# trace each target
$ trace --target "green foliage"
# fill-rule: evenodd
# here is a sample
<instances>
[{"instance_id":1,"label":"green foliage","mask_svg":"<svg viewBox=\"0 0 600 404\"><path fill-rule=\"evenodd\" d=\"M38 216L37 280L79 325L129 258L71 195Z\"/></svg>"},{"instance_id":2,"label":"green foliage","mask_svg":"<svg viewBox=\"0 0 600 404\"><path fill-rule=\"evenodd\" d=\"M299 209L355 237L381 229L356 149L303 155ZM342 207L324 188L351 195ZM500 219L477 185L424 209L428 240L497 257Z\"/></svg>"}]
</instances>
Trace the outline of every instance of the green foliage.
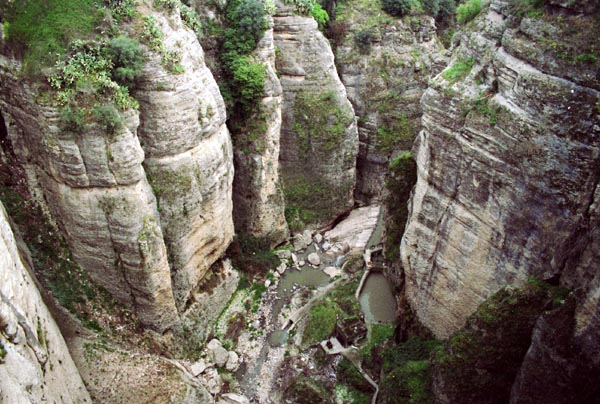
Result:
<instances>
[{"instance_id":1,"label":"green foliage","mask_svg":"<svg viewBox=\"0 0 600 404\"><path fill-rule=\"evenodd\" d=\"M408 361L394 369L385 376L381 384L381 395L386 398L386 402L390 404L430 404L434 403L434 399L431 389L431 373L429 360L421 361Z\"/></svg>"},{"instance_id":2,"label":"green foliage","mask_svg":"<svg viewBox=\"0 0 600 404\"><path fill-rule=\"evenodd\" d=\"M232 75L231 80L232 86L235 90L238 105L245 111L249 111L253 110L257 101L261 97L264 87L264 82L266 74L266 67L259 63L253 63L249 57L245 56L240 56L232 62L230 66Z\"/></svg>"},{"instance_id":3,"label":"green foliage","mask_svg":"<svg viewBox=\"0 0 600 404\"><path fill-rule=\"evenodd\" d=\"M408 216L408 208L407 203L409 199L411 191L417 179L417 174L416 165L410 152L406 152L393 159L390 163L390 169L388 178L386 182L386 187L389 192L385 201L389 214L389 219L386 223L386 234L387 232L385 253L388 260L393 262L397 260L399 256L399 249L400 243Z\"/></svg>"},{"instance_id":4,"label":"green foliage","mask_svg":"<svg viewBox=\"0 0 600 404\"><path fill-rule=\"evenodd\" d=\"M326 91L319 94L315 94L307 91L296 94L294 106L294 122L293 129L297 133L300 152L304 158L311 153L329 153L341 145L347 125L351 125L353 118L351 111L340 107L337 95L334 91Z\"/></svg>"},{"instance_id":5,"label":"green foliage","mask_svg":"<svg viewBox=\"0 0 600 404\"><path fill-rule=\"evenodd\" d=\"M461 4L456 8L456 12L457 20L460 24L465 24L474 19L480 12L483 5L482 0L467 0L465 3Z\"/></svg>"},{"instance_id":6,"label":"green foliage","mask_svg":"<svg viewBox=\"0 0 600 404\"><path fill-rule=\"evenodd\" d=\"M421 4L416 0L382 0L382 7L384 11L391 15L401 17L410 13L412 9L416 8Z\"/></svg>"},{"instance_id":7,"label":"green foliage","mask_svg":"<svg viewBox=\"0 0 600 404\"><path fill-rule=\"evenodd\" d=\"M329 187L321 181L315 176L307 175L304 173L297 173L292 175L286 175L284 183L284 192L286 204L285 213L286 221L292 230L300 230L310 223L318 222L329 217L332 208L331 193Z\"/></svg>"},{"instance_id":8,"label":"green foliage","mask_svg":"<svg viewBox=\"0 0 600 404\"><path fill-rule=\"evenodd\" d=\"M263 2L256 0L243 0L235 10L235 18L237 22L236 31L241 35L250 35L257 42L259 41L265 30L269 27L265 16L266 13Z\"/></svg>"},{"instance_id":9,"label":"green foliage","mask_svg":"<svg viewBox=\"0 0 600 404\"><path fill-rule=\"evenodd\" d=\"M539 316L554 303L560 306L568 292L564 289L533 280L528 283L524 288L515 290L503 289L482 303L475 313L467 319L466 327L451 336L443 346L436 349L433 361L436 371L444 382L444 392L451 402L459 398L462 402L479 403L508 403L512 385L523 358L530 345L533 328Z\"/></svg>"},{"instance_id":10,"label":"green foliage","mask_svg":"<svg viewBox=\"0 0 600 404\"><path fill-rule=\"evenodd\" d=\"M11 45L24 53L24 71L30 76L38 75L41 69L53 64L65 54L71 41L77 38L85 38L90 36L102 19L102 13L97 6L95 0L31 0L27 1L11 1L5 8L3 17L6 37Z\"/></svg>"},{"instance_id":11,"label":"green foliage","mask_svg":"<svg viewBox=\"0 0 600 404\"><path fill-rule=\"evenodd\" d=\"M336 369L336 377L338 381L352 387L354 389L359 391L368 393L372 393L373 389L372 387L364 378L356 368L350 361L345 358L343 358L339 363Z\"/></svg>"},{"instance_id":12,"label":"green foliage","mask_svg":"<svg viewBox=\"0 0 600 404\"><path fill-rule=\"evenodd\" d=\"M123 116L119 112L115 106L111 104L104 105L99 105L95 106L92 112L94 118L99 125L109 134L114 134L124 127L125 122Z\"/></svg>"},{"instance_id":13,"label":"green foliage","mask_svg":"<svg viewBox=\"0 0 600 404\"><path fill-rule=\"evenodd\" d=\"M179 4L180 4L179 0L154 0L153 2L153 6L158 9L159 9L169 12L167 13L172 13L177 10Z\"/></svg>"},{"instance_id":14,"label":"green foliage","mask_svg":"<svg viewBox=\"0 0 600 404\"><path fill-rule=\"evenodd\" d=\"M284 392L283 397L283 402L298 404L331 404L330 394L325 389L322 382L318 382L301 374L294 378L292 382Z\"/></svg>"},{"instance_id":15,"label":"green foliage","mask_svg":"<svg viewBox=\"0 0 600 404\"><path fill-rule=\"evenodd\" d=\"M135 80L141 76L144 59L140 45L137 41L124 36L119 36L110 40L107 47L110 59L113 67L112 72L112 77L116 82L129 88L133 88L135 84Z\"/></svg>"},{"instance_id":16,"label":"green foliage","mask_svg":"<svg viewBox=\"0 0 600 404\"><path fill-rule=\"evenodd\" d=\"M142 41L151 49L158 52L162 50L163 45L162 41L163 37L162 31L158 28L156 20L154 16L151 15L142 17L143 29L141 35Z\"/></svg>"},{"instance_id":17,"label":"green foliage","mask_svg":"<svg viewBox=\"0 0 600 404\"><path fill-rule=\"evenodd\" d=\"M104 0L104 2L108 7L111 12L112 16L118 21L131 19L135 14L135 10L136 0Z\"/></svg>"},{"instance_id":18,"label":"green foliage","mask_svg":"<svg viewBox=\"0 0 600 404\"><path fill-rule=\"evenodd\" d=\"M483 92L476 96L469 104L465 111L462 113L466 116L469 111L473 111L479 115L487 117L489 120L490 125L494 126L497 124L499 116L504 108L498 105L493 105L491 101L491 95Z\"/></svg>"},{"instance_id":19,"label":"green foliage","mask_svg":"<svg viewBox=\"0 0 600 404\"><path fill-rule=\"evenodd\" d=\"M358 46L360 54L366 54L370 53L371 48L371 44L374 36L374 28L365 28L365 29L358 31L354 35L354 42Z\"/></svg>"},{"instance_id":20,"label":"green foliage","mask_svg":"<svg viewBox=\"0 0 600 404\"><path fill-rule=\"evenodd\" d=\"M175 50L163 50L161 57L161 63L166 70L171 73L176 74L180 74L185 71L183 66L181 62L182 57L180 52Z\"/></svg>"},{"instance_id":21,"label":"green foliage","mask_svg":"<svg viewBox=\"0 0 600 404\"><path fill-rule=\"evenodd\" d=\"M465 78L469 74L471 70L474 65L475 61L473 57L466 57L458 60L449 68L442 73L442 76L452 84Z\"/></svg>"},{"instance_id":22,"label":"green foliage","mask_svg":"<svg viewBox=\"0 0 600 404\"><path fill-rule=\"evenodd\" d=\"M234 239L227 251L227 255L231 258L233 266L237 269L245 273L254 274L262 274L267 272L271 269L277 267L279 260L270 247L270 240L263 238L259 238L245 234L238 234Z\"/></svg>"},{"instance_id":23,"label":"green foliage","mask_svg":"<svg viewBox=\"0 0 600 404\"><path fill-rule=\"evenodd\" d=\"M381 153L389 154L402 147L409 148L414 139L415 133L415 129L413 124L406 115L402 114L395 118L393 117L386 120L389 122L389 126L382 126L377 129L376 147Z\"/></svg>"},{"instance_id":24,"label":"green foliage","mask_svg":"<svg viewBox=\"0 0 600 404\"><path fill-rule=\"evenodd\" d=\"M319 29L324 30L323 29L328 22L329 22L330 18L328 14L322 7L319 3L315 3L312 8L311 13L312 16L318 24L319 28Z\"/></svg>"},{"instance_id":25,"label":"green foliage","mask_svg":"<svg viewBox=\"0 0 600 404\"><path fill-rule=\"evenodd\" d=\"M180 6L180 15L183 22L188 28L192 30L198 35L201 33L201 26L198 15L194 9L182 3Z\"/></svg>"},{"instance_id":26,"label":"green foliage","mask_svg":"<svg viewBox=\"0 0 600 404\"><path fill-rule=\"evenodd\" d=\"M312 307L310 311L310 316L306 325L303 336L303 343L310 345L317 343L329 337L334 331L337 319L337 310L335 304L328 302L321 302Z\"/></svg>"},{"instance_id":27,"label":"green foliage","mask_svg":"<svg viewBox=\"0 0 600 404\"><path fill-rule=\"evenodd\" d=\"M255 111L264 88L264 82L266 75L266 68L262 64L253 62L249 55L256 47L257 42L261 38L268 26L265 9L263 3L257 0L232 0L227 3L225 11L225 17L227 29L225 29L220 57L224 69L227 82L221 85L228 107L228 113L230 120L237 121L239 126L243 126L242 122L249 118L251 114Z\"/></svg>"},{"instance_id":28,"label":"green foliage","mask_svg":"<svg viewBox=\"0 0 600 404\"><path fill-rule=\"evenodd\" d=\"M69 105L61 108L61 116L60 127L62 131L78 134L83 132L87 114L87 111L83 108Z\"/></svg>"},{"instance_id":29,"label":"green foliage","mask_svg":"<svg viewBox=\"0 0 600 404\"><path fill-rule=\"evenodd\" d=\"M534 18L539 17L544 14L544 6L545 0L510 0L509 4L511 15L513 15L520 19L524 17Z\"/></svg>"},{"instance_id":30,"label":"green foliage","mask_svg":"<svg viewBox=\"0 0 600 404\"><path fill-rule=\"evenodd\" d=\"M454 0L420 0L423 10L428 14L438 19L447 19L451 16L455 14L456 10L456 5Z\"/></svg>"},{"instance_id":31,"label":"green foliage","mask_svg":"<svg viewBox=\"0 0 600 404\"><path fill-rule=\"evenodd\" d=\"M5 358L7 353L5 348L2 342L0 342L0 364L4 362L4 358Z\"/></svg>"}]
</instances>

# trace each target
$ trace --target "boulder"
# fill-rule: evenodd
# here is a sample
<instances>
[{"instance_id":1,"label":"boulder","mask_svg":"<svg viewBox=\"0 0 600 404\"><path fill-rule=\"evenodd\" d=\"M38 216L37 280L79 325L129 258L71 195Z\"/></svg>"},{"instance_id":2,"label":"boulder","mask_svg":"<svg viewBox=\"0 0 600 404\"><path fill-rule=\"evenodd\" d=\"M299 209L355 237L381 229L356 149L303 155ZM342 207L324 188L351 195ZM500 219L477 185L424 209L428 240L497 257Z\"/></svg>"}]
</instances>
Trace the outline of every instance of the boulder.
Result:
<instances>
[{"instance_id":1,"label":"boulder","mask_svg":"<svg viewBox=\"0 0 600 404\"><path fill-rule=\"evenodd\" d=\"M229 357L228 351L223 347L220 341L216 339L212 339L207 345L207 349L209 357L217 367L224 367Z\"/></svg>"},{"instance_id":2,"label":"boulder","mask_svg":"<svg viewBox=\"0 0 600 404\"><path fill-rule=\"evenodd\" d=\"M239 367L240 363L240 359L239 355L235 352L231 350L228 354L228 359L226 364L225 367L227 370L232 372L236 371Z\"/></svg>"},{"instance_id":3,"label":"boulder","mask_svg":"<svg viewBox=\"0 0 600 404\"><path fill-rule=\"evenodd\" d=\"M321 262L320 256L316 253L312 253L308 255L307 259L310 264L315 266L319 266Z\"/></svg>"}]
</instances>

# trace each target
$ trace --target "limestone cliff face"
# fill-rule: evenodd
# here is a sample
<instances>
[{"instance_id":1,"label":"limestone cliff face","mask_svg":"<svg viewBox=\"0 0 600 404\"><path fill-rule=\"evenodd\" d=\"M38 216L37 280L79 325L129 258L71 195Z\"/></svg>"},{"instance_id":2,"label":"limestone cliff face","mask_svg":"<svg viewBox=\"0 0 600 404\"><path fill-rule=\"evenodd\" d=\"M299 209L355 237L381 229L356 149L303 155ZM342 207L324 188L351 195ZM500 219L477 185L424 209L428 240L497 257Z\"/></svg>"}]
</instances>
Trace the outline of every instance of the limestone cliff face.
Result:
<instances>
[{"instance_id":1,"label":"limestone cliff face","mask_svg":"<svg viewBox=\"0 0 600 404\"><path fill-rule=\"evenodd\" d=\"M7 126L7 136L27 175L26 179L33 195L38 195L38 203L46 205L61 228L77 262L91 274L95 281L112 293L118 300L134 309L143 323L162 330L175 323L178 317L172 293L169 267L154 196L145 176L142 164L144 154L136 134L139 121L136 111L129 111L126 126L115 134L108 134L95 125L79 137L64 133L58 128L59 114L55 107L38 105L35 93L18 79L19 64L1 55L0 64L2 79L0 107Z\"/></svg>"},{"instance_id":2,"label":"limestone cliff face","mask_svg":"<svg viewBox=\"0 0 600 404\"><path fill-rule=\"evenodd\" d=\"M273 245L283 241L290 235L284 214L285 206L279 172L282 95L282 88L275 70L275 50L273 38L272 18L269 22L270 27L259 42L253 56L266 67L265 89L258 111L250 119L247 126L235 138L235 161L236 173L234 181L234 218L237 231L269 240Z\"/></svg>"},{"instance_id":3,"label":"limestone cliff face","mask_svg":"<svg viewBox=\"0 0 600 404\"><path fill-rule=\"evenodd\" d=\"M127 110L125 127L113 134L107 133L96 124L88 124L84 133L77 135L59 130L59 108L41 101L35 88L31 88L18 78L19 63L0 55L0 109L7 124L7 137L25 170L31 194L38 196L38 203L45 205L63 232L77 262L122 303L134 309L143 324L162 331L177 323L187 298L214 262L223 254L233 235L232 204L233 156L231 142L225 123L225 107L217 85L204 63L202 50L194 34L183 26L179 16L154 13L155 21L162 34L163 47L180 57L180 74L165 71L159 52L147 50L147 59L135 98L139 99L140 111Z\"/></svg>"},{"instance_id":4,"label":"limestone cliff face","mask_svg":"<svg viewBox=\"0 0 600 404\"><path fill-rule=\"evenodd\" d=\"M144 167L157 199L160 213L160 222L168 252L173 282L173 291L178 308L182 309L192 290L204 276L210 267L224 252L233 236L232 202L233 154L229 132L225 124L226 115L224 103L214 78L204 63L202 49L193 32L184 28L178 15L154 14L164 36L163 42L165 49L170 49L181 56L182 73L171 73L164 68L159 54L152 55L145 67L142 79L134 95L139 100L141 121L138 133L145 154Z\"/></svg>"},{"instance_id":5,"label":"limestone cliff face","mask_svg":"<svg viewBox=\"0 0 600 404\"><path fill-rule=\"evenodd\" d=\"M380 9L377 25L373 24L375 10L360 3L346 4L336 16L336 23L348 30L343 41L336 49L336 63L339 68L341 78L348 92L348 96L358 116L359 150L357 165L357 182L355 194L356 198L367 203L381 198L388 169L389 155L411 149L414 138L421 128L420 119L422 113L419 101L428 85L428 80L438 74L446 65L445 52L437 37L433 18L426 16L413 16L402 19L384 18L385 13Z\"/></svg>"},{"instance_id":6,"label":"limestone cliff face","mask_svg":"<svg viewBox=\"0 0 600 404\"><path fill-rule=\"evenodd\" d=\"M274 19L274 38L276 50L277 70L280 76L283 93L280 164L291 229L295 229L305 224L316 225L325 224L353 206L353 192L356 176L356 157L358 149L358 136L354 111L346 96L346 91L337 74L332 51L328 42L317 28L317 24L312 18L295 15L289 7L280 5Z\"/></svg>"},{"instance_id":7,"label":"limestone cliff face","mask_svg":"<svg viewBox=\"0 0 600 404\"><path fill-rule=\"evenodd\" d=\"M541 28L530 29L533 24L539 24L560 39L558 23L550 16L543 20L532 21L526 18L516 27L508 28L506 2L494 1L460 37L461 45L456 49L448 71L459 71L458 64L473 65L472 69L463 67L464 79L444 73L437 77L422 99L424 129L420 134L415 148L418 167L418 180L412 200L412 210L401 247L402 261L407 277L406 294L419 319L441 337L447 336L462 325L466 317L491 293L506 285L520 285L529 277L548 278L560 274L565 285L582 288L584 276L590 282L594 275L583 276L584 270L575 268L588 265L592 258L571 256L574 243L581 238L593 241L594 227L589 227L590 213L596 199L600 148L597 104L600 96L598 83L589 79L589 69L598 69L597 65L584 64L581 69L565 69L567 63L559 59L537 58L545 41L533 34L546 32ZM592 315L584 298L578 312ZM579 262L570 266L567 257ZM587 240L581 247L582 251L590 245Z\"/></svg>"},{"instance_id":8,"label":"limestone cliff face","mask_svg":"<svg viewBox=\"0 0 600 404\"><path fill-rule=\"evenodd\" d=\"M580 372L597 374L600 361L597 353L600 330L598 261L598 216L600 168L600 86L597 80L599 69L597 59L582 61L585 46L596 45L577 36L594 28L595 22L591 16L569 17L566 8L560 16L546 13L539 19L509 19L508 2L494 0L472 24L459 34L460 45L455 50L448 69L434 80L422 99L423 127L414 149L418 168L418 180L410 206L411 212L401 247L402 262L406 276L406 297L419 319L439 337L446 337L459 328L481 302L503 286L521 286L529 277L560 279L560 284L574 290L576 302L571 314L554 313L539 319L531 346L513 393L513 402L542 402L561 387L550 388L554 382L562 383ZM542 377L533 370L554 365L555 379ZM557 402L568 402L568 392L563 391L565 399ZM564 328L556 337L553 330Z\"/></svg>"},{"instance_id":9,"label":"limestone cliff face","mask_svg":"<svg viewBox=\"0 0 600 404\"><path fill-rule=\"evenodd\" d=\"M0 203L0 401L7 403L37 403L41 402L66 403L92 403L89 395L74 364L65 342L55 322L42 299L34 279L29 272L31 268L26 259L21 254L2 205Z\"/></svg>"}]
</instances>

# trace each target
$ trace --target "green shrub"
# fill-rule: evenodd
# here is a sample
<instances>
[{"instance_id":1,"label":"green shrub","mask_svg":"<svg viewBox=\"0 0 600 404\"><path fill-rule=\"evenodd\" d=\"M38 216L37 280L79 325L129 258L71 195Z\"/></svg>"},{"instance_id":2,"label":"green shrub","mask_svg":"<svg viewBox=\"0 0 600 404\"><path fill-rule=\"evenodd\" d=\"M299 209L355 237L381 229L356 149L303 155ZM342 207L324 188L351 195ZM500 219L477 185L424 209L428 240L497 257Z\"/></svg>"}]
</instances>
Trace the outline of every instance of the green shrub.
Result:
<instances>
[{"instance_id":1,"label":"green shrub","mask_svg":"<svg viewBox=\"0 0 600 404\"><path fill-rule=\"evenodd\" d=\"M61 119L60 128L64 131L74 133L81 133L83 132L87 111L83 108L79 107L75 107L68 105L61 110Z\"/></svg>"},{"instance_id":2,"label":"green shrub","mask_svg":"<svg viewBox=\"0 0 600 404\"><path fill-rule=\"evenodd\" d=\"M149 16L144 16L142 20L143 22L143 30L141 36L143 42L151 49L155 51L161 51L163 45L162 41L163 37L163 33L158 27L156 23L156 19L151 15Z\"/></svg>"},{"instance_id":3,"label":"green shrub","mask_svg":"<svg viewBox=\"0 0 600 404\"><path fill-rule=\"evenodd\" d=\"M374 35L374 28L365 28L365 29L358 31L354 34L354 42L358 46L360 54L369 54L371 47L371 43L373 39Z\"/></svg>"},{"instance_id":4,"label":"green shrub","mask_svg":"<svg viewBox=\"0 0 600 404\"><path fill-rule=\"evenodd\" d=\"M322 30L328 22L330 18L327 12L323 9L319 3L315 3L311 11L311 14L315 20L318 24L320 30L321 29Z\"/></svg>"},{"instance_id":5,"label":"green shrub","mask_svg":"<svg viewBox=\"0 0 600 404\"><path fill-rule=\"evenodd\" d=\"M136 0L104 0L111 12L112 16L118 21L125 19L131 19L135 14L135 10Z\"/></svg>"},{"instance_id":6,"label":"green shrub","mask_svg":"<svg viewBox=\"0 0 600 404\"><path fill-rule=\"evenodd\" d=\"M186 26L192 30L197 34L200 34L201 30L201 25L196 11L192 8L184 4L180 4L180 15L183 22Z\"/></svg>"},{"instance_id":7,"label":"green shrub","mask_svg":"<svg viewBox=\"0 0 600 404\"><path fill-rule=\"evenodd\" d=\"M391 15L401 17L408 14L411 10L419 5L419 2L416 0L382 0L382 9Z\"/></svg>"},{"instance_id":8,"label":"green shrub","mask_svg":"<svg viewBox=\"0 0 600 404\"><path fill-rule=\"evenodd\" d=\"M438 19L446 19L455 14L456 10L456 5L454 0L419 0L422 6L424 11L428 14Z\"/></svg>"},{"instance_id":9,"label":"green shrub","mask_svg":"<svg viewBox=\"0 0 600 404\"><path fill-rule=\"evenodd\" d=\"M461 24L465 24L470 21L474 19L480 12L483 5L482 0L467 0L466 2L460 5L456 9L457 21Z\"/></svg>"},{"instance_id":10,"label":"green shrub","mask_svg":"<svg viewBox=\"0 0 600 404\"><path fill-rule=\"evenodd\" d=\"M262 95L266 73L266 67L259 63L254 63L246 56L242 56L235 60L231 66L232 80L232 84L237 96L237 101L244 110L251 110L254 106L256 102Z\"/></svg>"},{"instance_id":11,"label":"green shrub","mask_svg":"<svg viewBox=\"0 0 600 404\"><path fill-rule=\"evenodd\" d=\"M120 36L110 40L108 44L108 52L113 65L112 76L115 81L131 89L135 84L135 80L141 76L144 59L140 45L137 41L124 36Z\"/></svg>"},{"instance_id":12,"label":"green shrub","mask_svg":"<svg viewBox=\"0 0 600 404\"><path fill-rule=\"evenodd\" d=\"M458 60L448 69L443 72L442 75L444 78L452 83L454 83L463 79L469 74L471 70L474 65L475 61L473 57L466 57Z\"/></svg>"},{"instance_id":13,"label":"green shrub","mask_svg":"<svg viewBox=\"0 0 600 404\"><path fill-rule=\"evenodd\" d=\"M108 134L115 134L119 130L123 128L125 123L123 116L117 110L114 105L110 104L104 104L95 106L92 112L95 120Z\"/></svg>"},{"instance_id":14,"label":"green shrub","mask_svg":"<svg viewBox=\"0 0 600 404\"><path fill-rule=\"evenodd\" d=\"M264 32L268 28L268 24L265 16L266 12L263 3L257 0L243 0L237 7L235 10L235 17L237 21L237 28L238 34L244 35L247 34L251 36L258 43Z\"/></svg>"}]
</instances>

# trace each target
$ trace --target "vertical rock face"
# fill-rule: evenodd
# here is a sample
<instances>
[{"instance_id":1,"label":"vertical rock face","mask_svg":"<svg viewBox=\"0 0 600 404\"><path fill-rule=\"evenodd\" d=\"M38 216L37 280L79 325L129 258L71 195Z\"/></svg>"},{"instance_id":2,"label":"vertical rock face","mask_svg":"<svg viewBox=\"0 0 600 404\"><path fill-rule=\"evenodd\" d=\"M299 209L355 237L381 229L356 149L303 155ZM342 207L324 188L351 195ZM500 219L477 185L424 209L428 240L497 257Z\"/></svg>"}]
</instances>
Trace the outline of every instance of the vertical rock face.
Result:
<instances>
[{"instance_id":1,"label":"vertical rock face","mask_svg":"<svg viewBox=\"0 0 600 404\"><path fill-rule=\"evenodd\" d=\"M145 67L139 89L134 93L140 104L141 123L138 134L146 156L144 164L151 185L158 200L160 219L171 266L174 293L178 308L182 310L192 289L196 286L211 266L224 252L233 236L232 202L233 156L231 141L225 122L225 106L214 78L204 63L202 49L192 31L184 29L179 16L175 14L166 17L156 13L156 20L163 34L164 47L180 55L183 72L178 74L167 71L162 65L160 55L153 55Z\"/></svg>"},{"instance_id":2,"label":"vertical rock face","mask_svg":"<svg viewBox=\"0 0 600 404\"><path fill-rule=\"evenodd\" d=\"M274 37L277 59L277 68L283 89L283 100L280 161L290 227L294 230L303 224L320 225L330 222L338 215L353 206L353 192L356 176L356 157L358 149L358 135L353 109L346 97L346 91L339 78L334 63L334 57L328 42L317 28L317 23L311 18L294 15L288 7L280 6L274 18Z\"/></svg>"},{"instance_id":3,"label":"vertical rock face","mask_svg":"<svg viewBox=\"0 0 600 404\"><path fill-rule=\"evenodd\" d=\"M36 103L35 94L17 78L18 65L4 56L0 56L0 74L2 78L0 107L7 126L7 138L25 169L33 195L41 195L38 202L48 206L63 232L77 261L91 274L95 281L104 287L120 301L134 309L143 323L160 330L167 328L179 320L171 288L170 272L154 197L145 176L142 166L144 155L137 137L138 115L133 111L128 112L126 125L117 133L108 134L95 125L79 136L60 131L58 127L59 115L55 108L42 106Z\"/></svg>"},{"instance_id":4,"label":"vertical rock face","mask_svg":"<svg viewBox=\"0 0 600 404\"><path fill-rule=\"evenodd\" d=\"M214 262L223 254L233 235L232 201L233 159L231 141L225 123L225 107L217 85L204 63L202 50L194 34L183 26L179 16L154 13L155 21L162 34L163 49L171 51L171 73L163 67L165 55L149 50L136 96L140 104L140 113L132 110L125 113L126 126L112 135L95 124L88 124L84 133L77 135L59 130L60 114L55 106L40 106L35 89L31 89L17 77L19 66L10 58L0 56L0 109L7 124L7 136L24 168L33 195L40 195L38 203L45 204L63 231L76 260L102 286L123 303L134 309L143 324L162 331L179 322L178 308L182 311L188 297Z\"/></svg>"},{"instance_id":5,"label":"vertical rock face","mask_svg":"<svg viewBox=\"0 0 600 404\"><path fill-rule=\"evenodd\" d=\"M27 261L21 257L4 209L0 203L0 401L7 403L36 403L40 402L67 403L92 403L89 395L74 364L63 338L56 324L42 299L35 282L25 266Z\"/></svg>"},{"instance_id":6,"label":"vertical rock face","mask_svg":"<svg viewBox=\"0 0 600 404\"><path fill-rule=\"evenodd\" d=\"M280 135L281 129L282 88L275 71L275 49L273 39L272 19L270 27L259 42L254 53L256 60L264 64L266 68L265 88L259 111L251 118L247 127L234 138L236 174L234 180L234 215L236 230L260 238L268 239L274 245L286 239L290 235L284 214L285 205L279 175Z\"/></svg>"},{"instance_id":7,"label":"vertical rock face","mask_svg":"<svg viewBox=\"0 0 600 404\"><path fill-rule=\"evenodd\" d=\"M411 212L401 247L402 262L406 276L406 296L419 319L439 337L446 337L459 328L480 303L498 289L506 285L521 286L528 277L560 278L560 284L574 290L576 303L572 313L572 330L554 338L552 330L570 323L552 316L540 319L524 366L513 390L513 402L542 402L544 396L552 402L568 402L568 392L563 393L566 401L557 401L548 395L552 382L561 382L560 378L544 381L534 369L551 365L567 379L581 371L598 375L599 364L598 345L600 333L598 262L598 217L600 166L600 86L595 78L599 72L597 59L582 61L586 47L598 45L584 35L596 24L591 16L568 17L545 14L537 19L524 18L516 25L507 25L507 2L493 1L460 37L460 43L447 70L436 78L422 99L424 128L415 147L418 170L418 180L411 203Z\"/></svg>"},{"instance_id":8,"label":"vertical rock face","mask_svg":"<svg viewBox=\"0 0 600 404\"><path fill-rule=\"evenodd\" d=\"M421 109L419 101L428 85L428 79L438 74L447 64L435 32L435 21L429 16L410 17L389 22L390 18L373 26L372 8L363 9L361 3L347 4L336 17L336 24L344 26L348 31L343 41L336 49L336 57L342 80L348 92L348 97L359 117L358 128L360 144L357 165L357 182L355 194L357 199L366 203L380 199L388 169L388 159L391 153L410 149L415 136L420 130Z\"/></svg>"},{"instance_id":9,"label":"vertical rock face","mask_svg":"<svg viewBox=\"0 0 600 404\"><path fill-rule=\"evenodd\" d=\"M595 108L600 93L587 79L585 73L572 78L557 77L523 56L524 47L535 48L536 44L524 34L531 21L524 19L520 29L507 29L498 3L492 3L492 7L476 20L477 28L462 35L462 45L456 50L449 71L461 62L474 64L463 81L450 82L445 74L440 75L423 97L424 125L416 147L419 176L412 203L412 212L402 244L402 257L407 276L407 294L420 319L439 336L446 336L459 327L476 306L492 292L505 285L520 284L529 276L548 278L564 271L563 255L570 250L569 240L581 232L580 216L587 216L598 180L599 132Z\"/></svg>"}]
</instances>

